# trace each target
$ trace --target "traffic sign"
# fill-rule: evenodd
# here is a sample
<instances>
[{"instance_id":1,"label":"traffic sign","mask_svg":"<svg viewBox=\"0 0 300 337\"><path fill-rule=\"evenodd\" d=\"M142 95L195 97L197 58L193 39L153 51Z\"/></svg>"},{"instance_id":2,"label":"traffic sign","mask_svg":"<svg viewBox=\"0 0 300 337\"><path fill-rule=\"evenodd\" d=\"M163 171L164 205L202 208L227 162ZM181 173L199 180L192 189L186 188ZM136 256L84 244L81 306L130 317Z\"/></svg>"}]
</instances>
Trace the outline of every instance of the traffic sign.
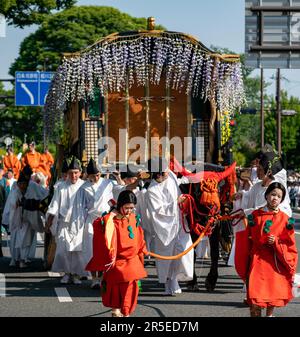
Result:
<instances>
[{"instance_id":1,"label":"traffic sign","mask_svg":"<svg viewBox=\"0 0 300 337\"><path fill-rule=\"evenodd\" d=\"M19 71L15 73L15 106L43 106L45 103L49 87L52 79L54 75L54 72L25 71Z\"/></svg>"},{"instance_id":2,"label":"traffic sign","mask_svg":"<svg viewBox=\"0 0 300 337\"><path fill-rule=\"evenodd\" d=\"M245 0L245 65L252 68L267 68L272 69L276 68L287 69L300 69L300 60L299 56L300 48L299 44L300 36L300 0Z\"/></svg>"},{"instance_id":3,"label":"traffic sign","mask_svg":"<svg viewBox=\"0 0 300 337\"><path fill-rule=\"evenodd\" d=\"M242 114L255 114L257 113L257 109L253 108L243 108L245 109L241 109L240 112Z\"/></svg>"}]
</instances>

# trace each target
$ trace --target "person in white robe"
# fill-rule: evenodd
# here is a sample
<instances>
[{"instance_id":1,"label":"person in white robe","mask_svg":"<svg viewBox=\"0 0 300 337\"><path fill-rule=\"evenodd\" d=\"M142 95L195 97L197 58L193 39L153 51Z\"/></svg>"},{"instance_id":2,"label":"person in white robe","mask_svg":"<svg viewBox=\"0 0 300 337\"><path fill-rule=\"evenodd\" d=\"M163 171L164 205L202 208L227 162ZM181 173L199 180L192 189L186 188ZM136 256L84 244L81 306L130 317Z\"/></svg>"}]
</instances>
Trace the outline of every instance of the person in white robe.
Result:
<instances>
[{"instance_id":1,"label":"person in white robe","mask_svg":"<svg viewBox=\"0 0 300 337\"><path fill-rule=\"evenodd\" d=\"M155 253L165 256L171 256L176 255L182 252L192 245L191 235L184 231L180 214L179 203L184 201L179 186L182 182L188 183L187 178L178 179L173 172L168 169L166 161L161 158L154 158L150 160L149 170L152 174L152 180L145 196L145 204L149 212L152 229L154 248ZM193 279L194 250L192 250L178 260L163 260L157 259L156 264L159 282L165 284L165 290L164 294L173 296L182 292L180 287L178 281L188 281Z\"/></svg>"},{"instance_id":2,"label":"person in white robe","mask_svg":"<svg viewBox=\"0 0 300 337\"><path fill-rule=\"evenodd\" d=\"M282 166L281 160L278 158L274 152L268 151L270 152L262 152L259 159L257 169L257 176L259 180L256 184L253 185L249 191L245 191L239 192L235 195L235 199L240 200L242 212L241 213L242 216L247 216L251 214L254 210L262 208L266 205L265 193L269 185L273 182L280 182L287 189L287 172ZM279 205L279 209L285 213L290 217L292 216L292 210L290 206L290 199L287 192L284 201ZM245 227L241 222L235 230L235 237L237 232L245 229ZM234 265L234 255L239 253L234 250L230 259L231 265ZM246 291L246 287L244 285L244 291ZM244 303L246 303L246 299L244 299Z\"/></svg>"},{"instance_id":3,"label":"person in white robe","mask_svg":"<svg viewBox=\"0 0 300 337\"><path fill-rule=\"evenodd\" d=\"M82 242L81 246L84 264L87 265L93 255L93 223L95 219L102 216L102 213L109 212L110 208L109 202L113 197L113 190L114 186L111 180L107 179L101 177L101 173L94 160L91 158L87 166L87 171L88 179L80 188L75 196L70 225L70 232L75 234L78 240ZM95 289L100 288L100 280L97 276L96 272L92 272L92 281L91 288ZM77 246L77 250L81 249Z\"/></svg>"},{"instance_id":4,"label":"person in white robe","mask_svg":"<svg viewBox=\"0 0 300 337\"><path fill-rule=\"evenodd\" d=\"M67 160L68 159L64 159L62 165L61 172L61 176L56 182L53 187L54 190L62 183L66 181L68 177L68 168L69 164Z\"/></svg>"},{"instance_id":5,"label":"person in white robe","mask_svg":"<svg viewBox=\"0 0 300 337\"><path fill-rule=\"evenodd\" d=\"M51 230L51 234L55 237L56 247L55 255L51 270L54 272L61 272L66 273L60 281L64 284L68 283L81 284L80 277L87 276L88 274L85 270L85 261L82 252L82 233L71 232L70 229L71 218L75 197L78 190L83 185L84 181L80 179L81 171L81 164L74 156L68 168L68 179L64 182L60 183L58 187L55 189L54 194L48 209L46 216L46 231Z\"/></svg>"},{"instance_id":6,"label":"person in white robe","mask_svg":"<svg viewBox=\"0 0 300 337\"><path fill-rule=\"evenodd\" d=\"M237 192L244 197L241 198L239 197L233 200L233 207L232 212L236 212L239 210L244 210L248 203L248 200L251 188L253 187L252 181L251 180L247 180L239 179L238 187ZM235 262L234 261L235 257L236 233L245 229L245 225L244 225L243 221L238 221L236 225L233 226L233 239L232 246L228 260L227 265L231 266L235 266Z\"/></svg>"},{"instance_id":7,"label":"person in white robe","mask_svg":"<svg viewBox=\"0 0 300 337\"><path fill-rule=\"evenodd\" d=\"M267 152L262 155L257 169L257 174L260 181L253 186L249 192L244 192L240 195L243 199L246 193L246 198L248 199L246 203L243 202L244 206L243 210L245 215L247 216L257 209L264 207L266 204L265 193L269 185L273 182L280 182L287 190L287 172L282 166L280 159L275 156L277 155L273 152ZM292 216L292 210L290 204L290 199L288 193L287 193L283 202L280 204L279 209L285 213L290 217Z\"/></svg>"},{"instance_id":8,"label":"person in white robe","mask_svg":"<svg viewBox=\"0 0 300 337\"><path fill-rule=\"evenodd\" d=\"M15 188L12 189L6 203L3 215L3 220L9 224L9 230L11 234L10 239L10 247L11 259L10 266L15 266L18 261L20 268L25 268L30 261L30 258L35 258L35 246L36 234L37 232L42 233L44 230L44 221L42 212L40 210L40 204L48 195L48 190L30 180L21 173Z\"/></svg>"},{"instance_id":9,"label":"person in white robe","mask_svg":"<svg viewBox=\"0 0 300 337\"><path fill-rule=\"evenodd\" d=\"M121 173L121 178L126 189L130 190L135 193L137 198L137 202L135 206L135 213L140 216L141 222L141 227L143 228L146 245L148 251L152 251L152 245L153 236L149 211L148 212L147 206L145 203L145 197L147 192L147 188L151 182L147 182L147 186L145 186L144 179L150 179L150 174L143 170L138 168L133 165L127 165L126 169ZM149 256L145 256L145 265L150 263L151 257Z\"/></svg>"}]
</instances>

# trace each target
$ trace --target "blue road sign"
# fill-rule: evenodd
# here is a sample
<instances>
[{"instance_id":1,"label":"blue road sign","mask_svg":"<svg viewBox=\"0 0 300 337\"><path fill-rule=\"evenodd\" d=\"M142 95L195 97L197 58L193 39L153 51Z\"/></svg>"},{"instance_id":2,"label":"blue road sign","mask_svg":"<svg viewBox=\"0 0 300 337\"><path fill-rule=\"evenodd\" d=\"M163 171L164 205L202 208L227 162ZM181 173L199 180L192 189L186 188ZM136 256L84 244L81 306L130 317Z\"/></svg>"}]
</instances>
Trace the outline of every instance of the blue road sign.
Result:
<instances>
[{"instance_id":1,"label":"blue road sign","mask_svg":"<svg viewBox=\"0 0 300 337\"><path fill-rule=\"evenodd\" d=\"M35 71L37 72L23 71L19 71L15 73L15 106L43 106L45 103L49 87L52 79L54 75L54 72L43 72Z\"/></svg>"}]
</instances>

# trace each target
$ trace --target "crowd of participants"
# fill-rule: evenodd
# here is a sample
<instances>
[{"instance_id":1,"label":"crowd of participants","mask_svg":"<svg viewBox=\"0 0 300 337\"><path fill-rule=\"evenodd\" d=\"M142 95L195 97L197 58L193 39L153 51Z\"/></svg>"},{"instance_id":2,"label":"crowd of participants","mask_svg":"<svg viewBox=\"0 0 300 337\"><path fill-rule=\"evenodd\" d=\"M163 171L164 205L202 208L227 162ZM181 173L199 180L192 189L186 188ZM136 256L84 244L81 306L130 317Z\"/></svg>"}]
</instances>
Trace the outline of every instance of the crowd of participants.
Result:
<instances>
[{"instance_id":1,"label":"crowd of participants","mask_svg":"<svg viewBox=\"0 0 300 337\"><path fill-rule=\"evenodd\" d=\"M35 240L37 231L53 238L54 251L51 270L62 274L61 284L81 284L83 278L88 277L91 281L91 288L102 288L102 302L105 306L112 307L112 316L129 316L136 307L139 288L139 280L147 276L144 266L144 257L151 251L164 256L172 256L181 253L192 245L191 237L182 224L185 220L180 213L180 206L187 202L180 189L181 184L196 183L189 175L178 177L169 167L167 161L162 158L154 158L149 161L146 170L136 170L128 166L118 171L106 172L91 158L83 174L82 163L74 156L63 161L60 179L55 183L53 195L49 195L48 183L42 183L34 178L43 162L40 158L39 163L30 156L22 161L23 167L7 198L2 217L2 223L10 231L10 249L11 257L10 266L27 267L35 253ZM237 171L238 178L236 186L237 193L232 197L233 210L240 212L241 217L247 217L257 210L268 212L269 196L275 190L281 189L281 199L276 208L276 212L283 213L287 218L292 216L289 194L284 192L287 188L287 175L280 160L273 151L260 151L254 161L251 169L241 169ZM193 249L178 260L165 260L157 259L155 264L159 283L164 285L164 295L175 296L182 292L179 282L189 281L193 279L194 263L194 252ZM252 316L257 316L262 308L267 307L267 315L271 316L275 306L284 306L291 298L289 286L282 278L276 281L284 289L283 300L261 304L249 299L249 289L254 290L256 280L250 287L247 279L248 302ZM235 238L228 264L235 265L238 233L246 229L240 224L234 227ZM285 278L289 278L295 271L296 251L288 251L291 257L290 264L294 268ZM43 202L48 198L47 212L43 213ZM49 259L49 247L45 248L45 259ZM278 294L268 293L271 299ZM258 293L259 299L266 294ZM266 264L275 264L268 260Z\"/></svg>"},{"instance_id":2,"label":"crowd of participants","mask_svg":"<svg viewBox=\"0 0 300 337\"><path fill-rule=\"evenodd\" d=\"M288 177L288 192L290 197L291 203L292 208L297 209L299 209L300 207L300 173L292 171L290 171Z\"/></svg>"}]
</instances>

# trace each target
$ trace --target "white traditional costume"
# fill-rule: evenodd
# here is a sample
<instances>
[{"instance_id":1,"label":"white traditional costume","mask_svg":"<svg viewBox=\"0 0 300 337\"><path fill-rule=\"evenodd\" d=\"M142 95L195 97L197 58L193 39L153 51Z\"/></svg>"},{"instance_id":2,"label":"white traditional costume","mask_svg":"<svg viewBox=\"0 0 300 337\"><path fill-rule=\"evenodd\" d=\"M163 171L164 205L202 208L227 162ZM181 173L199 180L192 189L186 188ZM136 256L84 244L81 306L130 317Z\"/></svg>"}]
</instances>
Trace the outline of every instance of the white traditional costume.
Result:
<instances>
[{"instance_id":1,"label":"white traditional costume","mask_svg":"<svg viewBox=\"0 0 300 337\"><path fill-rule=\"evenodd\" d=\"M52 272L66 272L66 282L68 282L71 275L84 276L89 275L85 270L85 264L82 252L82 237L81 233L71 232L71 218L76 194L81 186L84 184L84 180L79 179L74 183L67 179L66 181L60 184L55 191L47 212L47 218L50 214L54 217L50 229L53 236L55 236L56 248L54 260L52 266ZM69 170L81 169L80 165L74 157L69 166ZM64 280L61 281L65 284Z\"/></svg>"},{"instance_id":2,"label":"white traditional costume","mask_svg":"<svg viewBox=\"0 0 300 337\"><path fill-rule=\"evenodd\" d=\"M38 209L38 203L48 196L48 190L30 180L24 196L16 183L10 193L7 200L3 214L3 222L9 224L9 230L11 234L10 241L10 250L12 259L11 264L12 266L17 261L27 262L31 258L35 257L35 245L34 241L36 237L37 232L43 233L44 229L44 223L43 214Z\"/></svg>"},{"instance_id":3,"label":"white traditional costume","mask_svg":"<svg viewBox=\"0 0 300 337\"><path fill-rule=\"evenodd\" d=\"M266 204L265 193L267 189L267 186L262 186L262 182L260 181L255 184L247 194L248 199L247 204L243 207L245 207L244 211L247 216L257 209L264 207ZM292 211L290 205L290 198L287 192L284 201L279 205L279 209L285 213L290 217L292 216ZM286 170L282 168L282 170L275 174L273 182L278 182L282 184L287 190L287 177Z\"/></svg>"},{"instance_id":4,"label":"white traditional costume","mask_svg":"<svg viewBox=\"0 0 300 337\"><path fill-rule=\"evenodd\" d=\"M152 181L145 196L145 204L149 212L150 218L152 225L152 233L154 236L154 252L164 256L168 256L177 255L192 245L190 234L186 233L183 228L178 203L178 198L181 194L179 187L181 181L177 178L173 172L169 172L168 178L162 182ZM165 293L168 294L180 293L181 291L177 281L187 281L193 279L193 249L191 251L179 259L175 260L163 260L157 259L156 263L159 281L165 284Z\"/></svg>"},{"instance_id":5,"label":"white traditional costume","mask_svg":"<svg viewBox=\"0 0 300 337\"><path fill-rule=\"evenodd\" d=\"M109 202L113 197L113 184L109 179L100 178L98 182L94 183L87 181L81 186L74 200L74 206L73 208L70 226L70 235L74 237L77 242L77 246L76 250L82 250L84 264L86 265L90 260L93 254L93 223L96 218L101 217L104 212L109 212L110 209Z\"/></svg>"}]
</instances>

